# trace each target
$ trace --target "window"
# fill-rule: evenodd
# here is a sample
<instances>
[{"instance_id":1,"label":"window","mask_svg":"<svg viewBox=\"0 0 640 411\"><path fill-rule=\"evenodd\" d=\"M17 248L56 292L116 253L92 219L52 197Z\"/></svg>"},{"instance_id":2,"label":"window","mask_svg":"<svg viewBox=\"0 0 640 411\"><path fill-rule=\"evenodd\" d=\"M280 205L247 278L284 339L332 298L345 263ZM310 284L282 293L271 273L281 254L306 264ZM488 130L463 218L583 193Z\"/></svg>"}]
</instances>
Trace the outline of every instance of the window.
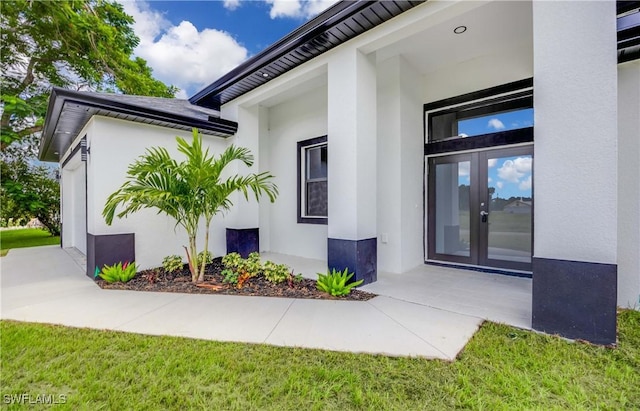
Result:
<instances>
[{"instance_id":1,"label":"window","mask_svg":"<svg viewBox=\"0 0 640 411\"><path fill-rule=\"evenodd\" d=\"M456 97L426 104L424 108L427 134L425 154L438 154L455 151L487 148L495 146L521 143L533 141L533 100L532 79L528 79Z\"/></svg>"},{"instance_id":2,"label":"window","mask_svg":"<svg viewBox=\"0 0 640 411\"><path fill-rule=\"evenodd\" d=\"M327 137L324 136L303 141L297 143L298 153L298 223L327 224L328 209L327 176L328 171L327 162Z\"/></svg>"}]
</instances>

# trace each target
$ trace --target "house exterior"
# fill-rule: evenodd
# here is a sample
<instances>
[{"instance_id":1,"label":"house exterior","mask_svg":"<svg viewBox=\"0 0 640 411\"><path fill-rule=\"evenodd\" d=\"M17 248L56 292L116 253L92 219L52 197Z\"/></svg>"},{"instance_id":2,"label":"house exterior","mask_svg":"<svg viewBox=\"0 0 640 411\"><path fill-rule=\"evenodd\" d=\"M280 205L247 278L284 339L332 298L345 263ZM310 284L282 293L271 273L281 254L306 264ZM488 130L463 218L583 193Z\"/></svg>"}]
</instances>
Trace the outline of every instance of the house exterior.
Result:
<instances>
[{"instance_id":1,"label":"house exterior","mask_svg":"<svg viewBox=\"0 0 640 411\"><path fill-rule=\"evenodd\" d=\"M514 214L531 214L533 205L531 201L516 200L504 206L503 211L507 213Z\"/></svg>"},{"instance_id":2,"label":"house exterior","mask_svg":"<svg viewBox=\"0 0 640 411\"><path fill-rule=\"evenodd\" d=\"M88 267L132 257L143 267L157 266L165 255L180 253L181 240L175 236L172 222L150 210L106 226L100 214L107 196L123 183L127 165L152 145L175 149L174 135L188 136L190 126L201 129L211 150L219 152L231 143L249 148L257 156L254 165L234 173L271 171L281 194L275 203L236 200L232 212L214 221L212 251L217 255L236 250L259 250L325 260L330 268L348 268L366 283L376 281L377 271L402 273L422 264L443 264L533 277L533 329L605 344L616 342L616 306L639 308L640 302L640 93L640 2L358 1L338 3L193 96L188 102L170 103L142 98L53 90L40 158L62 164L63 246L74 246L87 253ZM489 207L501 196L531 198L527 213L510 213Z\"/></svg>"}]
</instances>

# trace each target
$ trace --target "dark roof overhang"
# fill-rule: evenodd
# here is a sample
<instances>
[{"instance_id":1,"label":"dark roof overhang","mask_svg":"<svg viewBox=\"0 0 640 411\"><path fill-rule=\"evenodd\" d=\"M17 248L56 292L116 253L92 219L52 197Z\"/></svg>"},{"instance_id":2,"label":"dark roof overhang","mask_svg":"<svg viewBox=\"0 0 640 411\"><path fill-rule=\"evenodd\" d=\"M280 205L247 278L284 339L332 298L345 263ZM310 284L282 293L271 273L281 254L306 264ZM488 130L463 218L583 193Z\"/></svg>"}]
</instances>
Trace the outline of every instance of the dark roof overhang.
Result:
<instances>
[{"instance_id":1,"label":"dark roof overhang","mask_svg":"<svg viewBox=\"0 0 640 411\"><path fill-rule=\"evenodd\" d=\"M95 115L99 115L131 121L189 131L195 127L205 134L226 138L236 133L238 126L237 122L221 119L218 112L193 105L186 100L171 99L125 95L106 93L80 92L54 87L51 92L39 151L39 160L57 162L90 119Z\"/></svg>"},{"instance_id":2,"label":"dark roof overhang","mask_svg":"<svg viewBox=\"0 0 640 411\"><path fill-rule=\"evenodd\" d=\"M294 68L347 41L424 2L426 0L395 0L373 1L358 0L339 2L263 51L249 59L189 99L191 103L217 110L224 104L262 85Z\"/></svg>"},{"instance_id":3,"label":"dark roof overhang","mask_svg":"<svg viewBox=\"0 0 640 411\"><path fill-rule=\"evenodd\" d=\"M617 40L618 62L622 63L640 58L640 1L617 1Z\"/></svg>"}]
</instances>

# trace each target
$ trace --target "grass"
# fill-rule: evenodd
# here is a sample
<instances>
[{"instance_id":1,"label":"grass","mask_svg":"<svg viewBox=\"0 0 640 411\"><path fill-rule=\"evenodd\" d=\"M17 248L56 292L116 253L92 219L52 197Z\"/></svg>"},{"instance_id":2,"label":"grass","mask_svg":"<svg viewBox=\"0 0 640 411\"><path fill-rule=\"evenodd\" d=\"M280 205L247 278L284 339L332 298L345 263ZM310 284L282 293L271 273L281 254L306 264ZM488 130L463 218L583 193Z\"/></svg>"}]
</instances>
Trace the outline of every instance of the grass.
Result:
<instances>
[{"instance_id":1,"label":"grass","mask_svg":"<svg viewBox=\"0 0 640 411\"><path fill-rule=\"evenodd\" d=\"M329 352L325 351L150 336L4 321L0 323L2 342L0 384L3 396L24 393L35 395L65 395L68 409L197 409L334 410L365 409L403 410L484 409L490 410L549 409L636 409L640 404L640 312L622 311L619 316L619 347L615 349L568 342L555 337L528 332L493 323L485 323L455 362ZM22 406L1 404L9 408Z\"/></svg>"},{"instance_id":2,"label":"grass","mask_svg":"<svg viewBox=\"0 0 640 411\"><path fill-rule=\"evenodd\" d=\"M47 245L53 245L60 244L60 236L53 236L47 231L39 229L26 228L28 229L4 230L0 231L0 244L1 256L5 256L10 249L17 248L31 247Z\"/></svg>"}]
</instances>

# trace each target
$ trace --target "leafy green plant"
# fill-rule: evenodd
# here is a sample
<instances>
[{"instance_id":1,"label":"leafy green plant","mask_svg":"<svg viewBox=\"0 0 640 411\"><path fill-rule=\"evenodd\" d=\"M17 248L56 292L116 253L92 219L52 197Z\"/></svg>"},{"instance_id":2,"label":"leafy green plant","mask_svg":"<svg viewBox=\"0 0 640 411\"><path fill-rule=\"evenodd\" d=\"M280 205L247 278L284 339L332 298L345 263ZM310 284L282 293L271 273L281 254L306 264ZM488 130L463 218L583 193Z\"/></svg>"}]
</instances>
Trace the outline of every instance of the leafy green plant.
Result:
<instances>
[{"instance_id":1,"label":"leafy green plant","mask_svg":"<svg viewBox=\"0 0 640 411\"><path fill-rule=\"evenodd\" d=\"M284 264L277 264L271 261L265 261L263 269L263 274L266 279L271 283L278 284L288 280L291 274L288 266Z\"/></svg>"},{"instance_id":2,"label":"leafy green plant","mask_svg":"<svg viewBox=\"0 0 640 411\"><path fill-rule=\"evenodd\" d=\"M239 270L247 274L251 277L257 276L263 271L263 267L260 258L259 253L253 252L248 255L247 259L243 260L239 268Z\"/></svg>"},{"instance_id":3,"label":"leafy green plant","mask_svg":"<svg viewBox=\"0 0 640 411\"><path fill-rule=\"evenodd\" d=\"M181 256L177 255L171 255L165 257L162 262L162 265L165 271L169 273L182 269L184 265L183 261Z\"/></svg>"},{"instance_id":4,"label":"leafy green plant","mask_svg":"<svg viewBox=\"0 0 640 411\"><path fill-rule=\"evenodd\" d=\"M221 270L221 275L224 277L223 280L224 283L228 283L236 285L238 282L238 272L232 269L228 269Z\"/></svg>"},{"instance_id":5,"label":"leafy green plant","mask_svg":"<svg viewBox=\"0 0 640 411\"><path fill-rule=\"evenodd\" d=\"M239 253L235 252L233 252L226 255L222 258L222 262L225 267L225 268L229 269L234 270L238 269L243 260Z\"/></svg>"},{"instance_id":6,"label":"leafy green plant","mask_svg":"<svg viewBox=\"0 0 640 411\"><path fill-rule=\"evenodd\" d=\"M206 250L201 252L197 254L198 264L200 266L204 266L213 262L213 255L210 251Z\"/></svg>"},{"instance_id":7,"label":"leafy green plant","mask_svg":"<svg viewBox=\"0 0 640 411\"><path fill-rule=\"evenodd\" d=\"M120 262L111 266L105 265L99 274L102 279L109 283L120 282L127 282L131 280L136 274L137 270L135 262L131 263L127 262L124 263Z\"/></svg>"},{"instance_id":8,"label":"leafy green plant","mask_svg":"<svg viewBox=\"0 0 640 411\"><path fill-rule=\"evenodd\" d=\"M181 137L176 137L179 153L184 156L184 160L179 162L173 158L165 147L156 147L150 148L130 166L127 172L127 179L120 188L109 196L102 213L107 224L111 225L115 217L121 218L142 209L153 208L175 220L177 226L184 228L188 238L188 246L185 246L192 282L204 282L204 265L198 261L196 239L202 222L204 222L204 249L208 250L210 225L213 217L221 212L230 210L233 204L232 193L241 192L247 201L251 191L258 202L262 194L266 194L270 201L274 202L278 192L276 185L272 182L273 176L266 172L241 176L235 175L226 178L225 167L236 160L249 167L253 165L253 157L248 149L231 145L218 156L214 156L204 147L201 135L193 128L193 139L189 142Z\"/></svg>"},{"instance_id":9,"label":"leafy green plant","mask_svg":"<svg viewBox=\"0 0 640 411\"><path fill-rule=\"evenodd\" d=\"M222 258L222 262L225 267L221 273L224 277L223 282L234 284L240 289L249 279L262 273L263 269L259 254L256 252L250 253L247 259L243 259L239 254L234 252L226 255Z\"/></svg>"},{"instance_id":10,"label":"leafy green plant","mask_svg":"<svg viewBox=\"0 0 640 411\"><path fill-rule=\"evenodd\" d=\"M333 296L341 296L348 295L353 287L355 287L363 283L363 280L359 280L354 282L348 283L349 280L353 277L354 273L349 273L347 268L342 272L334 269L326 274L322 274L318 273L318 279L316 285L318 289L327 293Z\"/></svg>"}]
</instances>

